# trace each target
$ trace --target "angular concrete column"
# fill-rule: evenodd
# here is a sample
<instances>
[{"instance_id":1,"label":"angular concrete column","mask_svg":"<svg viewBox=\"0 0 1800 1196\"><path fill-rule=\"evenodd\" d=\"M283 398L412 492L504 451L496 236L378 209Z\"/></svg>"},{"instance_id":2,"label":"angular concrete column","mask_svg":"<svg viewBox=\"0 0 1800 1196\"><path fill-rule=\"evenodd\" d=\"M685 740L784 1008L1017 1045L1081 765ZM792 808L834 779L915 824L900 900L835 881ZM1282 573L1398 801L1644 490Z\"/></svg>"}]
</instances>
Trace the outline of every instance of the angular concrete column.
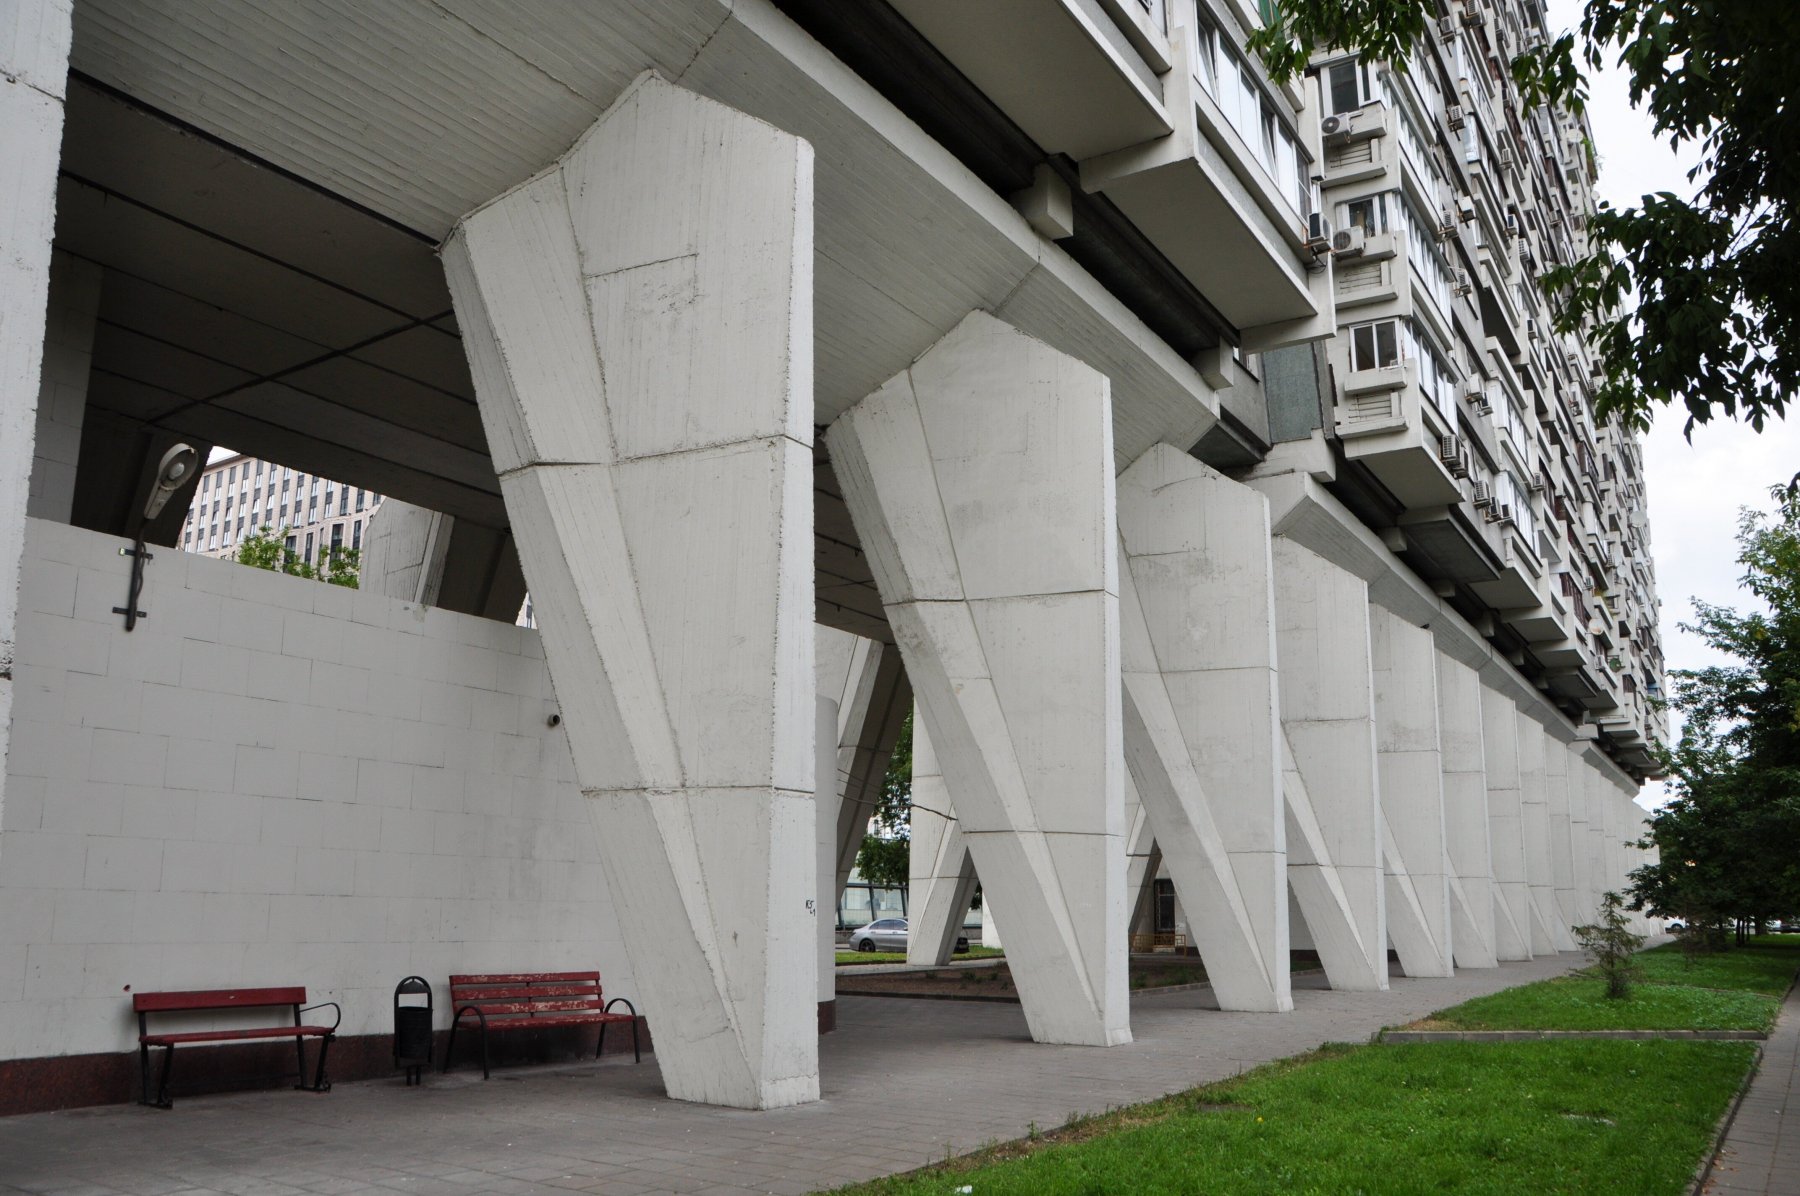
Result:
<instances>
[{"instance_id":1,"label":"angular concrete column","mask_svg":"<svg viewBox=\"0 0 1800 1196\"><path fill-rule=\"evenodd\" d=\"M835 903L849 877L886 778L888 765L912 702L897 650L893 646L816 624L820 693L838 706L838 722L832 735L838 814L832 831L835 843L833 870L836 886Z\"/></svg>"},{"instance_id":2,"label":"angular concrete column","mask_svg":"<svg viewBox=\"0 0 1800 1196\"><path fill-rule=\"evenodd\" d=\"M1432 634L1376 605L1369 610L1370 621L1384 849L1387 872L1386 900L1389 938L1407 976L1453 976L1453 937L1437 680L1437 654Z\"/></svg>"},{"instance_id":3,"label":"angular concrete column","mask_svg":"<svg viewBox=\"0 0 1800 1196\"><path fill-rule=\"evenodd\" d=\"M36 437L37 410L46 334L52 241L71 30L71 6L67 0L14 0L0 15L0 300L0 522L0 760L4 760L10 733L17 598ZM0 807L5 801L4 776L0 776Z\"/></svg>"},{"instance_id":4,"label":"angular concrete column","mask_svg":"<svg viewBox=\"0 0 1800 1196\"><path fill-rule=\"evenodd\" d=\"M836 421L827 434L831 460L876 581L983 887L1004 911L1009 960L1033 1037L1041 1041L1111 1045L1128 1041L1116 536L1109 391L1102 374L977 311L901 373Z\"/></svg>"},{"instance_id":5,"label":"angular concrete column","mask_svg":"<svg viewBox=\"0 0 1800 1196\"><path fill-rule=\"evenodd\" d=\"M1128 766L1124 778L1124 814L1126 858L1126 898L1128 931L1135 932L1149 919L1153 922L1153 883L1161 867L1161 855L1157 848L1152 830Z\"/></svg>"},{"instance_id":6,"label":"angular concrete column","mask_svg":"<svg viewBox=\"0 0 1800 1196\"><path fill-rule=\"evenodd\" d=\"M1123 696L1126 757L1148 824L1186 913L1190 939L1199 951L1222 1009L1283 1012L1290 1009L1286 840L1280 770L1271 548L1267 499L1170 446L1158 445L1135 462L1118 478Z\"/></svg>"},{"instance_id":7,"label":"angular concrete column","mask_svg":"<svg viewBox=\"0 0 1800 1196\"><path fill-rule=\"evenodd\" d=\"M1553 954L1557 949L1554 928L1557 919L1555 910L1544 737L1541 725L1520 711L1517 718L1519 777L1520 826L1529 898L1528 937L1533 955Z\"/></svg>"},{"instance_id":8,"label":"angular concrete column","mask_svg":"<svg viewBox=\"0 0 1800 1196\"><path fill-rule=\"evenodd\" d=\"M1608 792L1610 787L1590 760L1584 764L1584 771L1587 775L1589 795L1589 838L1588 845L1591 887L1588 913L1582 922L1593 922L1597 915L1602 896L1616 886L1611 873L1608 849Z\"/></svg>"},{"instance_id":9,"label":"angular concrete column","mask_svg":"<svg viewBox=\"0 0 1800 1196\"><path fill-rule=\"evenodd\" d=\"M462 220L443 252L489 443L532 593L580 784L590 801L603 867L671 1097L759 1109L817 1099L816 973L815 674L812 585L812 161L810 147L787 133L645 75L553 167Z\"/></svg>"},{"instance_id":10,"label":"angular concrete column","mask_svg":"<svg viewBox=\"0 0 1800 1196\"><path fill-rule=\"evenodd\" d=\"M95 331L104 271L98 265L58 250L52 256L43 355L38 393L27 513L30 517L65 523L72 519Z\"/></svg>"},{"instance_id":11,"label":"angular concrete column","mask_svg":"<svg viewBox=\"0 0 1800 1196\"><path fill-rule=\"evenodd\" d=\"M1455 966L1465 968L1497 967L1494 945L1495 919L1493 879L1488 815L1481 685L1477 671L1441 653L1437 658L1440 743L1443 769L1445 836L1450 868L1451 938Z\"/></svg>"},{"instance_id":12,"label":"angular concrete column","mask_svg":"<svg viewBox=\"0 0 1800 1196\"><path fill-rule=\"evenodd\" d=\"M388 497L380 505L367 525L360 562L360 587L409 602L507 622L517 621L527 590L511 529L483 526Z\"/></svg>"},{"instance_id":13,"label":"angular concrete column","mask_svg":"<svg viewBox=\"0 0 1800 1196\"><path fill-rule=\"evenodd\" d=\"M815 823L817 899L809 905L815 916L815 941L817 945L817 982L818 1022L820 1033L835 1029L836 905L841 889L836 882L837 814L840 803L836 767L836 734L839 716L838 702L820 693L815 699Z\"/></svg>"},{"instance_id":14,"label":"angular concrete column","mask_svg":"<svg viewBox=\"0 0 1800 1196\"><path fill-rule=\"evenodd\" d=\"M1564 744L1546 731L1544 737L1546 788L1549 816L1554 918L1552 928L1556 950L1571 951L1578 948L1570 928L1579 921L1574 915L1574 869L1571 832L1571 781L1569 775L1571 760Z\"/></svg>"},{"instance_id":15,"label":"angular concrete column","mask_svg":"<svg viewBox=\"0 0 1800 1196\"><path fill-rule=\"evenodd\" d=\"M950 960L973 896L977 876L938 758L923 718L914 713L910 870L908 893L908 962L920 965L942 965Z\"/></svg>"},{"instance_id":16,"label":"angular concrete column","mask_svg":"<svg viewBox=\"0 0 1800 1196\"><path fill-rule=\"evenodd\" d=\"M1583 757L1581 740L1563 748L1568 797L1568 848L1571 864L1571 888L1564 911L1566 920L1571 927L1590 921L1593 902L1592 868L1589 847L1589 814L1591 795L1588 779L1589 770Z\"/></svg>"},{"instance_id":17,"label":"angular concrete column","mask_svg":"<svg viewBox=\"0 0 1800 1196\"><path fill-rule=\"evenodd\" d=\"M1273 540L1277 653L1280 664L1289 883L1332 987L1349 990L1387 989L1386 873L1382 843L1367 586L1361 579L1284 537Z\"/></svg>"},{"instance_id":18,"label":"angular concrete column","mask_svg":"<svg viewBox=\"0 0 1800 1196\"><path fill-rule=\"evenodd\" d=\"M1481 694L1491 855L1494 881L1496 958L1503 961L1529 960L1532 956L1530 936L1530 896L1525 859L1520 794L1517 709L1510 698L1484 685Z\"/></svg>"}]
</instances>

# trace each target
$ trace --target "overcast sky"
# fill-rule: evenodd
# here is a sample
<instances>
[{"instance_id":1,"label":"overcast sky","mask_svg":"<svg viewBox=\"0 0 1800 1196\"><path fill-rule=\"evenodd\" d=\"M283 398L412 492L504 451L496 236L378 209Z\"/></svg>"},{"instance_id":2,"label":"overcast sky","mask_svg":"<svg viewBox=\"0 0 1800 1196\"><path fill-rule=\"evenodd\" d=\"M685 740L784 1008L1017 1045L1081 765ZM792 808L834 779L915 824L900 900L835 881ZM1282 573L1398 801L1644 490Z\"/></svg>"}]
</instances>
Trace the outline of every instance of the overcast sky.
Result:
<instances>
[{"instance_id":1,"label":"overcast sky","mask_svg":"<svg viewBox=\"0 0 1800 1196\"><path fill-rule=\"evenodd\" d=\"M1743 605L1733 537L1740 508L1772 509L1767 489L1800 471L1800 416L1766 426L1760 435L1744 424L1715 422L1695 429L1691 446L1682 436L1682 415L1672 410L1657 418L1645 441L1652 546L1663 605L1662 638L1670 669L1699 667L1719 660L1693 636L1679 631L1676 624L1691 618L1693 597L1725 605ZM1649 117L1631 108L1622 71L1608 70L1592 79L1589 112L1601 164L1600 193L1616 207L1635 205L1646 192L1670 191L1687 198L1695 190L1685 176L1698 157L1694 146L1676 150L1651 135ZM1549 0L1550 23L1553 31L1578 27L1581 0ZM1650 806L1660 799L1660 786L1647 786L1640 802Z\"/></svg>"}]
</instances>

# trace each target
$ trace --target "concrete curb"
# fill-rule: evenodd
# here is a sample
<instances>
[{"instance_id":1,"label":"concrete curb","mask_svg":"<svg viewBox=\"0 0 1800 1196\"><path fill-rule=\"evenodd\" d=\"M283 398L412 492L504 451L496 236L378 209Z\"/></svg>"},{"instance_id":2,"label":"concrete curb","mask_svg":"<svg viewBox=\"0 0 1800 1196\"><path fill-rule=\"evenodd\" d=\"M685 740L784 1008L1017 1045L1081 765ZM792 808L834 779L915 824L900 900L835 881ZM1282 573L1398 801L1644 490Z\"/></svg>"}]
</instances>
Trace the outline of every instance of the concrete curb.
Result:
<instances>
[{"instance_id":1,"label":"concrete curb","mask_svg":"<svg viewBox=\"0 0 1800 1196\"><path fill-rule=\"evenodd\" d=\"M1736 1030L1604 1030L1579 1031L1537 1030L1479 1031L1421 1031L1383 1030L1372 1041L1389 1044L1415 1044L1437 1042L1517 1042L1583 1040L1617 1040L1640 1041L1667 1040L1709 1041L1767 1041L1768 1034L1758 1031Z\"/></svg>"},{"instance_id":2,"label":"concrete curb","mask_svg":"<svg viewBox=\"0 0 1800 1196\"><path fill-rule=\"evenodd\" d=\"M1726 1111L1719 1121L1708 1147L1704 1152L1685 1191L1686 1196L1700 1196L1709 1180L1730 1129L1759 1071L1763 1058L1763 1048L1757 1046L1750 1065Z\"/></svg>"}]
</instances>

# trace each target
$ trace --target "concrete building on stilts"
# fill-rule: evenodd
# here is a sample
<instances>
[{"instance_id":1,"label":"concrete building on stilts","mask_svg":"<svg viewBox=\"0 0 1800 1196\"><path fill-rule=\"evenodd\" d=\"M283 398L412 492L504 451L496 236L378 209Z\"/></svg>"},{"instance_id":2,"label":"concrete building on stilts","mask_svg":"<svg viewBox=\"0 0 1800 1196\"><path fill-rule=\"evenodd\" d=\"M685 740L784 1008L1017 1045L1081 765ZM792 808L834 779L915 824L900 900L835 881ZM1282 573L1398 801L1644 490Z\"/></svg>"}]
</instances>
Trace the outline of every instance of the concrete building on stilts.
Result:
<instances>
[{"instance_id":1,"label":"concrete building on stilts","mask_svg":"<svg viewBox=\"0 0 1800 1196\"><path fill-rule=\"evenodd\" d=\"M1126 964L1133 932L1178 931L1200 954L1225 1009L1288 1011L1292 951L1315 950L1334 987L1385 989L1391 969L1430 976L1555 951L1633 864L1661 664L1638 449L1628 432L1592 418L1586 350L1550 335L1534 274L1580 249L1594 179L1575 117L1523 111L1498 63L1543 32L1536 5L1460 0L1407 67L1323 54L1305 80L1276 85L1242 49L1251 10L1227 1L607 0L591 4L18 0L0 40L0 128L12 174L0 206L0 632L10 667L0 683L0 1056L36 1108L129 1099L137 1045L122 991L300 983L343 1006L341 1077L384 1065L392 984L401 976L595 967L642 1008L672 1098L755 1109L818 1099L818 1033L832 1021L831 918L905 716L933 804L915 816L914 957L947 952L976 879L999 923L1032 1037L1104 1048L1131 1040ZM219 446L386 496L399 520L357 592L175 551L193 481L146 517L161 461L178 445ZM537 627L512 625L528 586Z\"/></svg>"}]
</instances>

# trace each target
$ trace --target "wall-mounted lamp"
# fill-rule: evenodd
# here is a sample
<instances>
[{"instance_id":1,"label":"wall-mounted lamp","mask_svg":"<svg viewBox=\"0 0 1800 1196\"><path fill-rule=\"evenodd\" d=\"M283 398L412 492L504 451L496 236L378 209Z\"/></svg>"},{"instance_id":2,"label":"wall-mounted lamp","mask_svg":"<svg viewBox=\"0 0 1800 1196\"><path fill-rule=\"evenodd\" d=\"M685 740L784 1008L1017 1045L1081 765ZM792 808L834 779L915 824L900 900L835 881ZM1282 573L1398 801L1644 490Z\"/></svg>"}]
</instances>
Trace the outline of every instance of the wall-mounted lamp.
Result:
<instances>
[{"instance_id":1,"label":"wall-mounted lamp","mask_svg":"<svg viewBox=\"0 0 1800 1196\"><path fill-rule=\"evenodd\" d=\"M113 613L124 615L126 632L134 631L136 620L147 615L137 605L142 590L144 563L154 556L146 550L143 530L162 513L168 501L189 479L198 465L198 454L194 446L181 442L168 449L160 460L144 505L133 547L120 549L121 554L133 558L127 605L113 608Z\"/></svg>"}]
</instances>

